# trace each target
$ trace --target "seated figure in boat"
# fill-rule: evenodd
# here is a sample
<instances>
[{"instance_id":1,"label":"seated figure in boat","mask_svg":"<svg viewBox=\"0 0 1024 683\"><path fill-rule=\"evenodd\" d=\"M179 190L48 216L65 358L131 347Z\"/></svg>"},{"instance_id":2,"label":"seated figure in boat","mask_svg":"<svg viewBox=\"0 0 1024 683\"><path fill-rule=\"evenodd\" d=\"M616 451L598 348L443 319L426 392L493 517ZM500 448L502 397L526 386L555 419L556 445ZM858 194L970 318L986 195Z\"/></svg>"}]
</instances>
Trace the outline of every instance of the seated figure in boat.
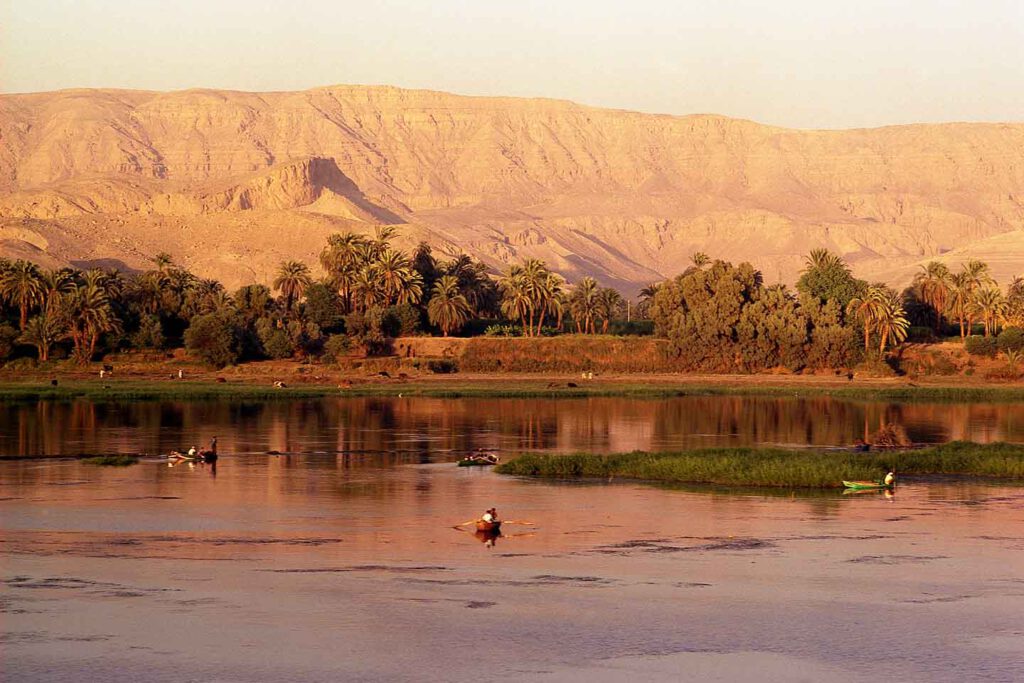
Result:
<instances>
[{"instance_id":1,"label":"seated figure in boat","mask_svg":"<svg viewBox=\"0 0 1024 683\"><path fill-rule=\"evenodd\" d=\"M893 486L895 482L895 474L890 470L885 477L883 481L885 486Z\"/></svg>"}]
</instances>

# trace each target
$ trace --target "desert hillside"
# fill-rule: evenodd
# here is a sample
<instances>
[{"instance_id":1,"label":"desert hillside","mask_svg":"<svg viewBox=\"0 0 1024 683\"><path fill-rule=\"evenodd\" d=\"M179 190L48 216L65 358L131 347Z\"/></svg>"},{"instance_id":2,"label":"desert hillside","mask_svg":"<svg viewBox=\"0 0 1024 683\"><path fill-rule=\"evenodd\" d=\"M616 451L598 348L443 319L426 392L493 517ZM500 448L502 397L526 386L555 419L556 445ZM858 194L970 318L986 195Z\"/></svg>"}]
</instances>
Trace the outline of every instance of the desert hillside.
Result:
<instances>
[{"instance_id":1,"label":"desert hillside","mask_svg":"<svg viewBox=\"0 0 1024 683\"><path fill-rule=\"evenodd\" d=\"M975 255L989 259L1000 281L1024 270L1024 124L943 124L840 131L787 130L716 116L663 116L587 107L563 101L469 97L385 87L336 86L299 92L262 93L198 90L170 92L87 90L0 96L0 254L54 264L144 266L152 254L165 250L199 274L221 278L229 285L268 279L284 257L314 261L328 234L345 229L368 231L376 224L403 224L401 234L408 245L425 239L441 252L463 250L500 269L509 261L539 256L572 281L587 273L627 290L680 272L696 249L733 260L751 260L769 281L794 279L806 251L823 245L845 256L861 276L905 282L921 262L937 256L955 263Z\"/></svg>"}]
</instances>

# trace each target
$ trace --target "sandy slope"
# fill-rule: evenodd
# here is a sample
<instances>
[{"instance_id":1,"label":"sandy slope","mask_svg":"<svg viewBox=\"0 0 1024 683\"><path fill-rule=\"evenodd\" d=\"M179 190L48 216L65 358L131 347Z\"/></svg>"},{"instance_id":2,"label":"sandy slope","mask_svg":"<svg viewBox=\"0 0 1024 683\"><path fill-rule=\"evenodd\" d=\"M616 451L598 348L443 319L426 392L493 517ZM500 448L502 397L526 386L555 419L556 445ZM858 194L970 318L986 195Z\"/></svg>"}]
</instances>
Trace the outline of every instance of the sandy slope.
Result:
<instances>
[{"instance_id":1,"label":"sandy slope","mask_svg":"<svg viewBox=\"0 0 1024 683\"><path fill-rule=\"evenodd\" d=\"M442 251L463 249L497 267L527 256L543 257L571 279L588 273L627 289L681 271L693 250L759 265L769 280L793 280L808 249L822 245L843 253L862 274L903 282L921 260L940 255L954 263L969 256L994 256L1003 279L1024 269L1024 124L944 124L841 131L796 131L714 116L671 117L586 107L563 101L468 97L384 87L337 86L298 92L259 93L195 90L168 93L87 89L0 97L0 253L64 262L113 262L140 268L155 251L167 250L196 271L234 283L263 278L285 257L313 258L328 233L343 229L371 230L376 223L400 223L407 245L425 238Z\"/></svg>"}]
</instances>

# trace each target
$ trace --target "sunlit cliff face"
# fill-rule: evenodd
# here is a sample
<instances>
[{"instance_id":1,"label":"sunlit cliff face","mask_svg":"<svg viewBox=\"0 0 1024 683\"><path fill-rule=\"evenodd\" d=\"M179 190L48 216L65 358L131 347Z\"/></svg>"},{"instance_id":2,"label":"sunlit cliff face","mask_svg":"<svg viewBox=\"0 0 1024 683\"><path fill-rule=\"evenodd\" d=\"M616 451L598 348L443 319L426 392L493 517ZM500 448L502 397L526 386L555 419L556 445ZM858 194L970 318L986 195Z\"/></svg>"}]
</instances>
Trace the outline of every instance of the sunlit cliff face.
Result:
<instances>
[{"instance_id":1,"label":"sunlit cliff face","mask_svg":"<svg viewBox=\"0 0 1024 683\"><path fill-rule=\"evenodd\" d=\"M809 249L822 246L848 258L858 275L902 284L914 271L917 262L937 257L957 262L972 255L989 261L998 281L1016 275L1024 255L1019 197L1024 195L1024 124L943 124L842 131L796 131L716 116L660 116L586 107L562 101L471 97L384 87L341 86L297 92L257 93L199 90L176 92L80 91L0 96L0 252L52 264L75 262L144 267L149 256L163 250L201 276L217 277L230 286L268 279L274 266L287 257L314 263L328 235L343 230L369 231L378 223L400 223L405 247L425 239L441 249L461 249L499 269L527 257L539 257L572 280L589 274L627 291L682 271L693 251L755 264L769 282L794 280Z\"/></svg>"}]
</instances>

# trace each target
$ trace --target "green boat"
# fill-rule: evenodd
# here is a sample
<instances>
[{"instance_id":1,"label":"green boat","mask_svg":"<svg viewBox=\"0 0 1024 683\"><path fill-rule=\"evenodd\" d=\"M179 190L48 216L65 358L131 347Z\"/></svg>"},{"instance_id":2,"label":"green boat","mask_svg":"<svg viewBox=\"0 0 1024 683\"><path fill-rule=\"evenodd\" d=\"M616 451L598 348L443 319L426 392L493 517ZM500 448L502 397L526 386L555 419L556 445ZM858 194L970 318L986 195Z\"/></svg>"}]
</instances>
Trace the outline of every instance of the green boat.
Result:
<instances>
[{"instance_id":1,"label":"green boat","mask_svg":"<svg viewBox=\"0 0 1024 683\"><path fill-rule=\"evenodd\" d=\"M887 484L883 482L861 481L848 481L844 480L842 483L847 489L858 490L868 490L873 489L877 490L893 488L894 484Z\"/></svg>"}]
</instances>

